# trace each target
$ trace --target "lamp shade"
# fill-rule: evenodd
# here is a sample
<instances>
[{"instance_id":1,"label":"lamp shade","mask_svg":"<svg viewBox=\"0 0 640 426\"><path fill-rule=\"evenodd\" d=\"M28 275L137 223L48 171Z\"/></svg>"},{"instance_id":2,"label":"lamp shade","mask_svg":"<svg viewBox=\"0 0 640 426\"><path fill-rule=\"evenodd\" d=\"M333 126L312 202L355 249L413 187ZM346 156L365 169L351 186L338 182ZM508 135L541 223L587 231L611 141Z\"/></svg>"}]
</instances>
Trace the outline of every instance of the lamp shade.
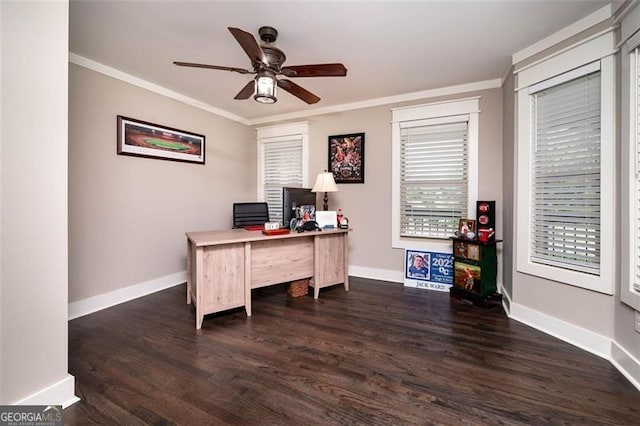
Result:
<instances>
[{"instance_id":1,"label":"lamp shade","mask_svg":"<svg viewBox=\"0 0 640 426\"><path fill-rule=\"evenodd\" d=\"M312 189L312 192L337 192L338 188L335 182L332 172L328 172L324 171L326 172L319 173L316 180L315 184Z\"/></svg>"},{"instance_id":2,"label":"lamp shade","mask_svg":"<svg viewBox=\"0 0 640 426\"><path fill-rule=\"evenodd\" d=\"M276 93L276 83L275 74L268 70L261 70L255 79L255 93L254 98L257 102L269 104L277 102Z\"/></svg>"}]
</instances>

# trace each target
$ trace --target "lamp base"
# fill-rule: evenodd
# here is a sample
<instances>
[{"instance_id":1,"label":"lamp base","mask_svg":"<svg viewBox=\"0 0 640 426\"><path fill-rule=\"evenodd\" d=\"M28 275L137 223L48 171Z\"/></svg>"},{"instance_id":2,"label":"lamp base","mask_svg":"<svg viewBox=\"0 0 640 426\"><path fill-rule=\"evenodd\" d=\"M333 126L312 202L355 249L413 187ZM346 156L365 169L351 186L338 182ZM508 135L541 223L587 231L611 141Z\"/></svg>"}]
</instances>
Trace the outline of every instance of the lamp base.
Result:
<instances>
[{"instance_id":1,"label":"lamp base","mask_svg":"<svg viewBox=\"0 0 640 426\"><path fill-rule=\"evenodd\" d=\"M324 193L323 204L323 209L324 211L328 211L328 196L327 192Z\"/></svg>"}]
</instances>

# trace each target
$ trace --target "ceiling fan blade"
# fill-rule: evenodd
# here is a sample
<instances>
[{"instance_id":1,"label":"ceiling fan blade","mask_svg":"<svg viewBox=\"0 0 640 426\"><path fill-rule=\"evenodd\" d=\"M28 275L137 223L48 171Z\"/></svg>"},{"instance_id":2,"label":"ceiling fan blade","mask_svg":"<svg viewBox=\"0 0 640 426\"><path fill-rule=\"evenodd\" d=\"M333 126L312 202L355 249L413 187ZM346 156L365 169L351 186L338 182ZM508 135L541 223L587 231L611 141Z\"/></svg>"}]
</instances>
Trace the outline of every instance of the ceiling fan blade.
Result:
<instances>
[{"instance_id":1,"label":"ceiling fan blade","mask_svg":"<svg viewBox=\"0 0 640 426\"><path fill-rule=\"evenodd\" d=\"M252 80L248 82L234 98L234 99L238 100L242 100L247 99L254 93L254 80Z\"/></svg>"},{"instance_id":2,"label":"ceiling fan blade","mask_svg":"<svg viewBox=\"0 0 640 426\"><path fill-rule=\"evenodd\" d=\"M287 66L282 68L281 73L289 77L332 77L330 76L342 77L347 75L347 70L342 63L331 63L329 64L317 64L311 65Z\"/></svg>"},{"instance_id":3,"label":"ceiling fan blade","mask_svg":"<svg viewBox=\"0 0 640 426\"><path fill-rule=\"evenodd\" d=\"M305 102L309 104L314 104L322 99L293 82L288 80L278 80L277 83L279 87L297 97Z\"/></svg>"},{"instance_id":4,"label":"ceiling fan blade","mask_svg":"<svg viewBox=\"0 0 640 426\"><path fill-rule=\"evenodd\" d=\"M191 67L211 69L228 71L237 72L243 74L249 74L253 72L251 72L245 69L230 67L213 65L193 63L184 62L180 62L174 61L173 64L180 66Z\"/></svg>"},{"instance_id":5,"label":"ceiling fan blade","mask_svg":"<svg viewBox=\"0 0 640 426\"><path fill-rule=\"evenodd\" d=\"M244 31L238 28L232 27L228 27L228 29L241 46L252 62L252 64L256 62L260 62L268 64L266 57L263 51L252 34Z\"/></svg>"}]
</instances>

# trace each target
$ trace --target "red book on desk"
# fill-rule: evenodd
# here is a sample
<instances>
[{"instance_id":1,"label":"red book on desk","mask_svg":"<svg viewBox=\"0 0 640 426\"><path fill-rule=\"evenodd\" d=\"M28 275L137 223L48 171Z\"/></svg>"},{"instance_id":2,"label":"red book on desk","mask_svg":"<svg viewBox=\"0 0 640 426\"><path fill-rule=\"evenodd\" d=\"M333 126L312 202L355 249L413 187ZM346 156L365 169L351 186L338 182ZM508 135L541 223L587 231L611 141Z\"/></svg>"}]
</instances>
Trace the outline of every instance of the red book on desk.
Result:
<instances>
[{"instance_id":1,"label":"red book on desk","mask_svg":"<svg viewBox=\"0 0 640 426\"><path fill-rule=\"evenodd\" d=\"M245 230L252 231L262 230L264 229L264 225L249 225L244 227Z\"/></svg>"},{"instance_id":2,"label":"red book on desk","mask_svg":"<svg viewBox=\"0 0 640 426\"><path fill-rule=\"evenodd\" d=\"M290 230L289 230L285 228L278 228L280 229L268 230L262 230L262 233L266 235L272 236L273 235L281 235L290 233Z\"/></svg>"}]
</instances>

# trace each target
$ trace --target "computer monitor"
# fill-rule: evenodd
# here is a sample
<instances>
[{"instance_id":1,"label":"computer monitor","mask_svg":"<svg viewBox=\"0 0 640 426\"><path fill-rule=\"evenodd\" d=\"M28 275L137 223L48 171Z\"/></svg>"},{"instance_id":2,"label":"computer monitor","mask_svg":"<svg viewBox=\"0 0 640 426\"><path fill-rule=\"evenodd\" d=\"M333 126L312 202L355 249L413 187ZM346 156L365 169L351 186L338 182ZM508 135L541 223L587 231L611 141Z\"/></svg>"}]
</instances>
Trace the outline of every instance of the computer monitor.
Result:
<instances>
[{"instance_id":1,"label":"computer monitor","mask_svg":"<svg viewBox=\"0 0 640 426\"><path fill-rule=\"evenodd\" d=\"M305 188L283 187L283 226L287 228L289 227L291 219L295 216L295 212L296 208L305 205L311 205L315 207L316 203L316 194L312 192L310 188Z\"/></svg>"}]
</instances>

